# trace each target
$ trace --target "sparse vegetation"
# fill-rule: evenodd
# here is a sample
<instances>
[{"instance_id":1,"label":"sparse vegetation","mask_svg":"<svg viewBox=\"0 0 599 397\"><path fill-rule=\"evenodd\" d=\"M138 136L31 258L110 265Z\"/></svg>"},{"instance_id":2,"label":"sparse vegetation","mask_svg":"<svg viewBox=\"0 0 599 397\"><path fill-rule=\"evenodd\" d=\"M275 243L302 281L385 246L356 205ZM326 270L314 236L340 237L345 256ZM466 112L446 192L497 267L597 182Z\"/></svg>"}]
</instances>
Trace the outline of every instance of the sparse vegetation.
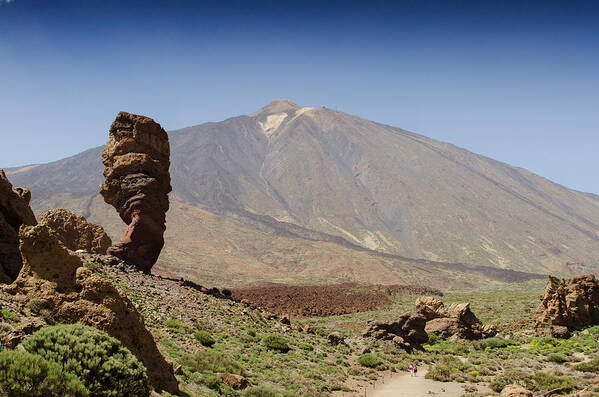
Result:
<instances>
[{"instance_id":1,"label":"sparse vegetation","mask_svg":"<svg viewBox=\"0 0 599 397\"><path fill-rule=\"evenodd\" d=\"M243 393L243 397L277 397L277 394L275 390L269 387L263 386L256 386L250 388Z\"/></svg>"},{"instance_id":2,"label":"sparse vegetation","mask_svg":"<svg viewBox=\"0 0 599 397\"><path fill-rule=\"evenodd\" d=\"M233 374L244 375L245 372L240 364L223 354L209 351L200 351L195 354L184 356L179 362L191 372L208 373L215 373L224 372Z\"/></svg>"}]
</instances>

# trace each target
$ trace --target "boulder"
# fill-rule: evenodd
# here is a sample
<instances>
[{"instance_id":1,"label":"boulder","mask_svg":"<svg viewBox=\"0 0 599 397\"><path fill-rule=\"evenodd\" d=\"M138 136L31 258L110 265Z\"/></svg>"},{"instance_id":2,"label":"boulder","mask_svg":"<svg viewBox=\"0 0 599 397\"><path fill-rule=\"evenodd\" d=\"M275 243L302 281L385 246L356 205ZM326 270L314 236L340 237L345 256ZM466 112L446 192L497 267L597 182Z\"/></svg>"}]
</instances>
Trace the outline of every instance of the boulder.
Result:
<instances>
[{"instance_id":1,"label":"boulder","mask_svg":"<svg viewBox=\"0 0 599 397\"><path fill-rule=\"evenodd\" d=\"M120 112L111 126L109 139L102 154L102 161L105 166L104 173L105 181L100 190L105 202L115 207L121 218L128 226L122 236L120 241L109 248L106 253L116 256L133 264L148 273L155 263L164 245L165 215L169 208L168 194L171 190L169 169L170 163L170 148L167 134L161 126L149 117Z\"/></svg>"},{"instance_id":2,"label":"boulder","mask_svg":"<svg viewBox=\"0 0 599 397\"><path fill-rule=\"evenodd\" d=\"M89 223L84 217L72 213L64 209L54 209L46 212L40 216L38 223L48 226L64 246L73 251L82 250L89 253L96 254L105 255L107 250L112 244L111 240L100 225Z\"/></svg>"},{"instance_id":3,"label":"boulder","mask_svg":"<svg viewBox=\"0 0 599 397\"><path fill-rule=\"evenodd\" d=\"M590 325L599 324L599 283L593 274L589 274L570 278L560 279L549 275L547 287L541 298L541 302L533 318L535 328L541 333L565 334L564 327L569 331L581 329Z\"/></svg>"},{"instance_id":4,"label":"boulder","mask_svg":"<svg viewBox=\"0 0 599 397\"><path fill-rule=\"evenodd\" d=\"M145 328L143 319L130 300L107 280L83 265L79 257L73 252L64 247L46 225L21 227L19 235L23 266L16 280L10 285L2 287L2 292L10 294L14 301L25 303L34 302L39 311L49 312L54 321L67 324L82 323L102 330L121 341L146 367L151 384L158 391L167 391L171 393L178 393L178 384L171 365L162 357L150 332Z\"/></svg>"},{"instance_id":5,"label":"boulder","mask_svg":"<svg viewBox=\"0 0 599 397\"><path fill-rule=\"evenodd\" d=\"M533 393L521 386L516 384L505 386L500 395L502 397L532 397Z\"/></svg>"},{"instance_id":6,"label":"boulder","mask_svg":"<svg viewBox=\"0 0 599 397\"><path fill-rule=\"evenodd\" d=\"M240 375L233 374L227 373L220 373L218 374L223 382L224 383L229 386L235 390L242 390L248 387L249 383L248 379Z\"/></svg>"},{"instance_id":7,"label":"boulder","mask_svg":"<svg viewBox=\"0 0 599 397\"><path fill-rule=\"evenodd\" d=\"M34 214L29 205L31 194L28 189L20 187L13 187L9 180L8 180L4 171L0 168L0 282L9 283L13 281L17 276L22 266L22 259L19 250L19 243L18 236L20 225L34 225L37 223Z\"/></svg>"},{"instance_id":8,"label":"boulder","mask_svg":"<svg viewBox=\"0 0 599 397\"><path fill-rule=\"evenodd\" d=\"M391 322L369 321L367 330L361 335L365 338L370 338L379 341L387 341L391 342L398 347L410 351L415 348L418 349L422 347L420 346L428 341L428 336L425 331L426 317L419 315L403 314L398 320Z\"/></svg>"},{"instance_id":9,"label":"boulder","mask_svg":"<svg viewBox=\"0 0 599 397\"><path fill-rule=\"evenodd\" d=\"M291 325L290 315L286 314L282 316L280 320L280 323L286 325Z\"/></svg>"},{"instance_id":10,"label":"boulder","mask_svg":"<svg viewBox=\"0 0 599 397\"><path fill-rule=\"evenodd\" d=\"M328 338L328 343L332 345L346 345L345 339L344 339L343 335L339 332L333 332L328 335L327 340Z\"/></svg>"}]
</instances>

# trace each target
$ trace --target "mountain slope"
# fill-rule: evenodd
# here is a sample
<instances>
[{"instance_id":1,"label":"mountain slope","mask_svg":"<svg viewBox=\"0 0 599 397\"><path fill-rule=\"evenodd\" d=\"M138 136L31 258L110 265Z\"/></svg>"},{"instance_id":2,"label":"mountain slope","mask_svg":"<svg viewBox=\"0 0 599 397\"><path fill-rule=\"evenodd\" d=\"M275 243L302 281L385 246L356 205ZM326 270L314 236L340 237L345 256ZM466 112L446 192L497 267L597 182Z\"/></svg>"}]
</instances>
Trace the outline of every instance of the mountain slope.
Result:
<instances>
[{"instance_id":1,"label":"mountain slope","mask_svg":"<svg viewBox=\"0 0 599 397\"><path fill-rule=\"evenodd\" d=\"M215 224L224 224L226 218L273 236L333 242L347 249L346 257L364 248L391 255L536 272L576 272L597 270L599 262L599 200L596 196L567 189L529 172L426 137L325 108L303 108L285 100L274 102L252 114L170 132L173 192L170 197L175 203L170 216L177 221L167 223L167 246L161 259L173 264L180 255L168 241L169 232L181 239L187 226L182 208L196 207L223 218ZM115 234L124 227L112 209L104 205L97 195L102 169L99 159L101 148L94 148L73 157L49 164L7 170L13 184L30 187L33 195L32 207L37 211L53 207L70 208L105 226ZM200 247L189 246L186 255L199 258L203 255Z\"/></svg>"}]
</instances>

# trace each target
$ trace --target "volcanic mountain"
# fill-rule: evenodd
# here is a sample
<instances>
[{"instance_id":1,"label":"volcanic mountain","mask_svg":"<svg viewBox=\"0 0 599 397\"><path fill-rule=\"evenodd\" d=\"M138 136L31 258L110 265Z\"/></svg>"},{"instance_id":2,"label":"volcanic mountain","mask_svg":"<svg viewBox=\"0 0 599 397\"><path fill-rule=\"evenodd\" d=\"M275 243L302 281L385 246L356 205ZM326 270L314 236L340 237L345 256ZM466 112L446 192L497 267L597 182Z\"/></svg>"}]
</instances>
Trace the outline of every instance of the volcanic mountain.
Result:
<instances>
[{"instance_id":1,"label":"volcanic mountain","mask_svg":"<svg viewBox=\"0 0 599 397\"><path fill-rule=\"evenodd\" d=\"M599 270L599 197L565 188L537 175L424 136L326 108L301 107L287 100L275 101L254 113L168 132L171 145L172 204L167 216L166 244L157 268L179 275L218 283L241 284L247 281L316 282L349 281L393 283L416 282L437 285L478 283L492 279L508 279L525 275L503 270L512 269L520 272L569 274ZM102 180L101 146L53 163L6 169L14 186L27 186L32 192L32 206L38 215L46 209L60 207L72 210L105 227L115 241L124 227L114 210L104 203L98 192Z\"/></svg>"}]
</instances>

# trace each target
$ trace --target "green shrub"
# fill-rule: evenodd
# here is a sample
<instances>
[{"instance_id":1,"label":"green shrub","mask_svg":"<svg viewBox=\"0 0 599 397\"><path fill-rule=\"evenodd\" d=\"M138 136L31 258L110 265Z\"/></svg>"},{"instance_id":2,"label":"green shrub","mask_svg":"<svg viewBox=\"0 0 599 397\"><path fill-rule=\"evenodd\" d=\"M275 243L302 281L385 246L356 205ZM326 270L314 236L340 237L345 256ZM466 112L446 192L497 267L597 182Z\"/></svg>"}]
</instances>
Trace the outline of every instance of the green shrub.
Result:
<instances>
[{"instance_id":1,"label":"green shrub","mask_svg":"<svg viewBox=\"0 0 599 397\"><path fill-rule=\"evenodd\" d=\"M78 377L93 396L105 396L109 397L128 396L150 396L150 387L145 367L129 350L121 345L120 341L99 330L79 324L74 325L59 325L42 328L22 343L25 350L31 353L38 354L47 360L60 364L65 372L71 373Z\"/></svg>"},{"instance_id":2,"label":"green shrub","mask_svg":"<svg viewBox=\"0 0 599 397\"><path fill-rule=\"evenodd\" d=\"M428 344L433 345L438 341L438 337L437 335L433 333L429 333L428 336Z\"/></svg>"},{"instance_id":3,"label":"green shrub","mask_svg":"<svg viewBox=\"0 0 599 397\"><path fill-rule=\"evenodd\" d=\"M249 337L255 338L257 335L256 331L252 329L251 329L247 331L248 336L251 336Z\"/></svg>"},{"instance_id":4,"label":"green shrub","mask_svg":"<svg viewBox=\"0 0 599 397\"><path fill-rule=\"evenodd\" d=\"M537 387L537 390L546 391L555 389L562 388L564 392L571 390L576 383L576 380L568 376L558 376L542 372L538 372L532 377Z\"/></svg>"},{"instance_id":5,"label":"green shrub","mask_svg":"<svg viewBox=\"0 0 599 397\"><path fill-rule=\"evenodd\" d=\"M0 312L4 320L16 322L19 321L19 316L6 309L2 309Z\"/></svg>"},{"instance_id":6,"label":"green shrub","mask_svg":"<svg viewBox=\"0 0 599 397\"><path fill-rule=\"evenodd\" d=\"M101 263L92 261L93 262L87 262L83 265L94 272L99 272L102 267L102 265Z\"/></svg>"},{"instance_id":7,"label":"green shrub","mask_svg":"<svg viewBox=\"0 0 599 397\"><path fill-rule=\"evenodd\" d=\"M436 364L430 367L425 377L427 379L431 379L442 382L448 382L452 380L451 374L452 372L448 366Z\"/></svg>"},{"instance_id":8,"label":"green shrub","mask_svg":"<svg viewBox=\"0 0 599 397\"><path fill-rule=\"evenodd\" d=\"M377 356L376 354L370 353L366 353L358 358L358 360L357 360L359 364L365 367L371 368L375 368L382 364L384 364L383 363L382 359Z\"/></svg>"},{"instance_id":9,"label":"green shrub","mask_svg":"<svg viewBox=\"0 0 599 397\"><path fill-rule=\"evenodd\" d=\"M218 375L212 374L206 374L202 377L201 381L205 386L213 390L218 391L220 390L222 384L222 380L221 379Z\"/></svg>"},{"instance_id":10,"label":"green shrub","mask_svg":"<svg viewBox=\"0 0 599 397\"><path fill-rule=\"evenodd\" d=\"M460 359L450 356L443 356L433 365L429 369L426 378L444 382L455 380L463 381L463 379L456 379L456 378L468 376L466 374L470 372L472 368L470 364L462 362Z\"/></svg>"},{"instance_id":11,"label":"green shrub","mask_svg":"<svg viewBox=\"0 0 599 397\"><path fill-rule=\"evenodd\" d=\"M88 391L77 377L69 373L63 372L61 366L56 363L46 360L38 355L20 351L2 351L0 355L0 395L8 397L34 397L57 396L67 396L76 397L89 395Z\"/></svg>"},{"instance_id":12,"label":"green shrub","mask_svg":"<svg viewBox=\"0 0 599 397\"><path fill-rule=\"evenodd\" d=\"M586 372L590 372L599 373L599 357L587 362L577 364L574 368L579 371Z\"/></svg>"},{"instance_id":13,"label":"green shrub","mask_svg":"<svg viewBox=\"0 0 599 397\"><path fill-rule=\"evenodd\" d=\"M532 379L532 377L525 373L520 371L505 371L507 372L503 375L495 377L490 383L489 386L494 392L500 393L508 385L513 384L517 384L529 390L536 390L535 385Z\"/></svg>"},{"instance_id":14,"label":"green shrub","mask_svg":"<svg viewBox=\"0 0 599 397\"><path fill-rule=\"evenodd\" d=\"M186 334L188 330L187 329L187 328L182 321L176 318L172 318L165 321L164 322L164 326L171 332L179 334Z\"/></svg>"},{"instance_id":15,"label":"green shrub","mask_svg":"<svg viewBox=\"0 0 599 397\"><path fill-rule=\"evenodd\" d=\"M200 351L195 354L183 356L179 363L193 372L206 373L216 373L223 372L240 375L245 375L245 372L241 366L236 362L220 354L209 351Z\"/></svg>"},{"instance_id":16,"label":"green shrub","mask_svg":"<svg viewBox=\"0 0 599 397\"><path fill-rule=\"evenodd\" d=\"M569 361L568 357L565 354L561 353L552 353L547 356L547 361L553 362L556 363L564 363Z\"/></svg>"},{"instance_id":17,"label":"green shrub","mask_svg":"<svg viewBox=\"0 0 599 397\"><path fill-rule=\"evenodd\" d=\"M201 330L195 333L194 336L197 341L204 346L209 347L210 347L216 343L216 342L212 336L206 331Z\"/></svg>"},{"instance_id":18,"label":"green shrub","mask_svg":"<svg viewBox=\"0 0 599 397\"><path fill-rule=\"evenodd\" d=\"M256 386L248 389L241 395L244 397L277 397L277 395L276 391L268 387L264 386Z\"/></svg>"},{"instance_id":19,"label":"green shrub","mask_svg":"<svg viewBox=\"0 0 599 397\"><path fill-rule=\"evenodd\" d=\"M276 334L270 334L265 337L263 341L265 346L269 349L284 353L286 353L291 349L286 339L280 335Z\"/></svg>"}]
</instances>

